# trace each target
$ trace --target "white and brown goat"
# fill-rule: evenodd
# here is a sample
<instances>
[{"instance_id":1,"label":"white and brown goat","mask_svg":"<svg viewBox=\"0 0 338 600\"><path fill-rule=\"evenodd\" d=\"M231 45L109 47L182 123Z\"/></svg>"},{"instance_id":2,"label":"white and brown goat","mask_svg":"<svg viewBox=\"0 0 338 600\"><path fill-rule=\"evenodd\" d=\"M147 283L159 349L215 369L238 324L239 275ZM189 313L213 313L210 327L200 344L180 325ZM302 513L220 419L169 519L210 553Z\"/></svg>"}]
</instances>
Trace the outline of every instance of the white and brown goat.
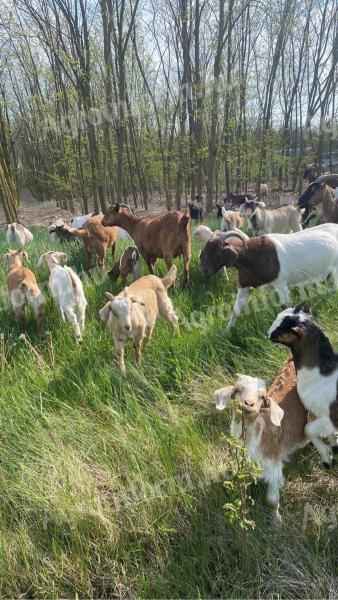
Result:
<instances>
[{"instance_id":1,"label":"white and brown goat","mask_svg":"<svg viewBox=\"0 0 338 600\"><path fill-rule=\"evenodd\" d=\"M291 359L283 366L267 392L265 382L261 379L245 375L237 374L235 384L218 390L213 394L217 410L222 410L228 406L230 399L234 399L235 403L231 425L231 435L237 439L244 438L244 443L251 459L259 464L262 469L261 477L267 485L266 503L279 516L278 510L279 506L280 492L284 482L283 475L283 465L295 451L307 443L304 429L308 421L308 413L301 402L297 393L295 368Z\"/></svg>"},{"instance_id":2,"label":"white and brown goat","mask_svg":"<svg viewBox=\"0 0 338 600\"><path fill-rule=\"evenodd\" d=\"M141 269L141 259L139 251L136 247L131 246L126 249L122 254L119 260L108 273L113 282L117 280L120 276L123 285L126 285L127 278L130 273L134 281L140 277Z\"/></svg>"},{"instance_id":3,"label":"white and brown goat","mask_svg":"<svg viewBox=\"0 0 338 600\"><path fill-rule=\"evenodd\" d=\"M6 281L10 302L16 318L20 325L24 325L26 320L25 311L27 305L31 306L34 312L36 318L38 330L41 332L43 325L43 307L44 299L40 289L37 284L36 277L32 271L22 265L23 261L29 262L27 253L21 250L10 250L3 256L3 264L10 268Z\"/></svg>"},{"instance_id":4,"label":"white and brown goat","mask_svg":"<svg viewBox=\"0 0 338 600\"><path fill-rule=\"evenodd\" d=\"M176 266L172 266L168 273L163 279L150 275L140 278L119 294L115 296L107 292L108 303L99 311L100 318L106 322L112 336L117 355L119 368L122 373L126 370L124 359L124 351L128 340L132 340L135 346L137 362L140 362L142 343L150 340L158 315L165 319L175 332L178 322L178 318L173 308L172 303L167 293L167 289L174 285L177 272Z\"/></svg>"}]
</instances>

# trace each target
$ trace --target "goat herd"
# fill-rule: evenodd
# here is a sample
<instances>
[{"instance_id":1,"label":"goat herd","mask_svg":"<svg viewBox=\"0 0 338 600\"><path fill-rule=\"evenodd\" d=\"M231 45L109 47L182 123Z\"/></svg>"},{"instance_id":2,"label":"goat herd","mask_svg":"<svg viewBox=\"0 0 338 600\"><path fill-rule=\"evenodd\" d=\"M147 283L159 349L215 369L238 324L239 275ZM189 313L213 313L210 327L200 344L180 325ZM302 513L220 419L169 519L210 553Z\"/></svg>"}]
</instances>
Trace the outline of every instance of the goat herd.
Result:
<instances>
[{"instance_id":1,"label":"goat herd","mask_svg":"<svg viewBox=\"0 0 338 600\"><path fill-rule=\"evenodd\" d=\"M237 268L239 284L236 300L227 329L233 326L245 303L251 288L274 288L284 309L278 316L268 331L268 340L290 347L293 357L283 367L268 390L263 380L245 374L237 375L233 385L216 391L214 397L217 409L222 410L228 405L241 408L239 421L238 410L234 410L231 428L232 435L239 439L244 433L244 441L250 455L262 468L262 478L267 484L267 503L278 517L279 494L283 483L283 464L291 454L309 439L316 447L326 468L332 468L338 447L338 357L326 336L315 323L309 307L304 303L289 309L289 289L325 281L329 275L338 290L338 202L330 188L338 186L338 175L329 175L316 179L300 197L298 207L287 206L268 211L263 202L245 197L230 206L239 210L230 210L223 206L221 230L215 231L201 224L194 231L195 239L204 245L199 258L203 275L208 278L223 268L232 267ZM110 249L114 258L117 238L128 235L136 244L127 248L108 274L114 281L120 276L124 286L130 273L134 281L116 296L106 292L107 301L98 313L111 332L121 373L125 371L124 350L128 340L133 340L138 362L143 343L150 339L158 314L166 320L175 333L179 321L167 291L174 286L177 272L172 259L182 255L184 264L183 282L188 285L191 253L190 236L190 220L203 218L200 207L189 205L190 215L185 211L171 211L155 216L136 216L118 204L103 214L88 215L70 226L60 222L53 223L49 229L51 235L64 242L77 237L83 241L86 264L89 268L93 255L97 258L98 267L103 270L106 251ZM81 280L72 268L62 265L68 258L64 252L48 251L39 258L37 267L47 264L50 272L49 289L62 318L71 323L77 341L81 343L85 325L86 300ZM30 305L35 313L39 331L43 326L43 297L33 272L22 264L29 259L27 253L21 250L8 250L3 259L5 266L9 267L7 286L11 305L18 321L24 323L26 306ZM20 224L10 224L7 231L7 242L22 246L33 241L33 235ZM169 271L162 279L153 274L157 258L163 258ZM314 206L321 222L318 226L302 229L308 224ZM151 274L140 278L140 261L142 255ZM241 230L246 219L255 236L251 238Z\"/></svg>"}]
</instances>

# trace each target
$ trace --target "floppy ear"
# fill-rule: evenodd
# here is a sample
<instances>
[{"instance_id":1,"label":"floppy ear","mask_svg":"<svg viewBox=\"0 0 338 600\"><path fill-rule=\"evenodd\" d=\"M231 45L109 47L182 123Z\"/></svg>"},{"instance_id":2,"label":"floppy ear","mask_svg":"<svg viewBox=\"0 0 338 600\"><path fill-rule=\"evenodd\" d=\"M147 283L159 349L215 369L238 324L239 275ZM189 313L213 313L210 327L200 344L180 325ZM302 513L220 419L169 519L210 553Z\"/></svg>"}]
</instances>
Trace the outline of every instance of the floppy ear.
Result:
<instances>
[{"instance_id":1,"label":"floppy ear","mask_svg":"<svg viewBox=\"0 0 338 600\"><path fill-rule=\"evenodd\" d=\"M294 307L294 312L297 313L303 312L308 314L312 315L312 313L311 304L307 301L303 301Z\"/></svg>"},{"instance_id":2,"label":"floppy ear","mask_svg":"<svg viewBox=\"0 0 338 600\"><path fill-rule=\"evenodd\" d=\"M109 316L110 308L110 302L108 302L103 308L99 310L99 316L102 321L107 321Z\"/></svg>"},{"instance_id":3,"label":"floppy ear","mask_svg":"<svg viewBox=\"0 0 338 600\"><path fill-rule=\"evenodd\" d=\"M277 403L270 399L267 401L269 402L270 414L270 419L272 424L277 427L280 427L284 416L284 411Z\"/></svg>"},{"instance_id":4,"label":"floppy ear","mask_svg":"<svg viewBox=\"0 0 338 600\"><path fill-rule=\"evenodd\" d=\"M57 253L56 252L57 256L60 260L61 260L65 262L67 262L69 257L68 256L66 253L58 252Z\"/></svg>"},{"instance_id":5,"label":"floppy ear","mask_svg":"<svg viewBox=\"0 0 338 600\"><path fill-rule=\"evenodd\" d=\"M213 397L216 407L216 409L220 411L225 409L232 395L234 390L234 386L228 386L223 388L222 388L215 391Z\"/></svg>"},{"instance_id":6,"label":"floppy ear","mask_svg":"<svg viewBox=\"0 0 338 600\"><path fill-rule=\"evenodd\" d=\"M27 263L31 263L30 262L28 255L25 251L21 251L20 253L22 257L22 259L26 261Z\"/></svg>"},{"instance_id":7,"label":"floppy ear","mask_svg":"<svg viewBox=\"0 0 338 600\"><path fill-rule=\"evenodd\" d=\"M9 266L10 264L10 259L8 254L5 254L2 259L2 262L4 266Z\"/></svg>"},{"instance_id":8,"label":"floppy ear","mask_svg":"<svg viewBox=\"0 0 338 600\"><path fill-rule=\"evenodd\" d=\"M45 253L41 255L38 260L37 265L38 268L41 268L45 262L46 258L46 254L48 253Z\"/></svg>"},{"instance_id":9,"label":"floppy ear","mask_svg":"<svg viewBox=\"0 0 338 600\"><path fill-rule=\"evenodd\" d=\"M107 292L105 292L106 297L107 297L110 302L113 301L114 301L115 297L111 293Z\"/></svg>"},{"instance_id":10,"label":"floppy ear","mask_svg":"<svg viewBox=\"0 0 338 600\"><path fill-rule=\"evenodd\" d=\"M265 208L265 202L261 201L259 201L255 204L258 204L256 205L262 208Z\"/></svg>"},{"instance_id":11,"label":"floppy ear","mask_svg":"<svg viewBox=\"0 0 338 600\"><path fill-rule=\"evenodd\" d=\"M236 262L238 258L238 253L235 248L232 247L228 242L224 242L223 251L223 259L225 264L226 262L225 266L230 266L236 263Z\"/></svg>"},{"instance_id":12,"label":"floppy ear","mask_svg":"<svg viewBox=\"0 0 338 600\"><path fill-rule=\"evenodd\" d=\"M120 207L119 203L116 203L115 207L114 208L115 211L118 212L120 211Z\"/></svg>"}]
</instances>

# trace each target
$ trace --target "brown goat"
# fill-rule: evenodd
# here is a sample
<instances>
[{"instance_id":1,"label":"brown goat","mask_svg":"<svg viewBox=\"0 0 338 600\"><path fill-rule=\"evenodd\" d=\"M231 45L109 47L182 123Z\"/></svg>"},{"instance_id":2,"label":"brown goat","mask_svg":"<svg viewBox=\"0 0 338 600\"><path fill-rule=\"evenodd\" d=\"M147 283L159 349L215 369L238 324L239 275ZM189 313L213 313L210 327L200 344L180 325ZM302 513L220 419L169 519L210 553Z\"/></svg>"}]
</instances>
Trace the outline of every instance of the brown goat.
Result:
<instances>
[{"instance_id":1,"label":"brown goat","mask_svg":"<svg viewBox=\"0 0 338 600\"><path fill-rule=\"evenodd\" d=\"M14 251L10 250L3 256L3 264L10 267L10 271L7 277L7 287L11 305L15 314L16 319L20 325L25 325L25 310L27 303L31 306L34 312L36 319L39 333L43 326L43 320L42 307L44 300L41 292L38 286L34 273L29 269L21 265L23 260L29 261L27 253L21 250Z\"/></svg>"},{"instance_id":2,"label":"brown goat","mask_svg":"<svg viewBox=\"0 0 338 600\"><path fill-rule=\"evenodd\" d=\"M183 255L184 265L184 284L188 284L189 274L189 265L191 257L190 230L190 219L189 214L185 211L179 211L173 210L158 216L141 217L126 213L117 203L116 206L110 206L104 216L102 222L102 226L118 226L126 230L133 239L140 252L148 266L150 273L154 273L154 266L157 259L163 257L169 270L173 263L173 258Z\"/></svg>"},{"instance_id":3,"label":"brown goat","mask_svg":"<svg viewBox=\"0 0 338 600\"><path fill-rule=\"evenodd\" d=\"M108 273L113 282L117 281L120 276L122 283L125 287L129 273L133 275L133 279L134 281L140 277L141 268L140 253L136 247L130 246L121 254L120 260L115 263L113 267Z\"/></svg>"},{"instance_id":4,"label":"brown goat","mask_svg":"<svg viewBox=\"0 0 338 600\"><path fill-rule=\"evenodd\" d=\"M96 254L97 258L97 263L100 270L104 272L104 262L106 251L111 248L112 258L115 254L117 235L117 227L103 227L102 223L103 215L95 215L85 222L82 228L73 228L67 225L63 226L65 230L82 239L84 245L86 264L88 269L91 265L91 257Z\"/></svg>"}]
</instances>

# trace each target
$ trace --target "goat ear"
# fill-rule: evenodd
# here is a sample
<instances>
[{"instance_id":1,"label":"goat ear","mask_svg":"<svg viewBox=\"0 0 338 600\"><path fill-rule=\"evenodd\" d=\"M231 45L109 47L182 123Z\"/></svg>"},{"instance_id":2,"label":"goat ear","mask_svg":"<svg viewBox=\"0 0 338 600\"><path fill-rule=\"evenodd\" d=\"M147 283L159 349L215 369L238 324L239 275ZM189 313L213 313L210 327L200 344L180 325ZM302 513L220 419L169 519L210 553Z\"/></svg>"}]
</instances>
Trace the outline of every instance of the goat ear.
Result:
<instances>
[{"instance_id":1,"label":"goat ear","mask_svg":"<svg viewBox=\"0 0 338 600\"><path fill-rule=\"evenodd\" d=\"M118 212L120 211L120 204L118 203L117 202L114 208L115 211Z\"/></svg>"},{"instance_id":2,"label":"goat ear","mask_svg":"<svg viewBox=\"0 0 338 600\"><path fill-rule=\"evenodd\" d=\"M39 258L37 263L37 267L40 268L42 267L45 261L46 253L42 254Z\"/></svg>"},{"instance_id":3,"label":"goat ear","mask_svg":"<svg viewBox=\"0 0 338 600\"><path fill-rule=\"evenodd\" d=\"M21 255L23 260L25 260L29 265L30 261L28 254L25 251L21 251Z\"/></svg>"},{"instance_id":4,"label":"goat ear","mask_svg":"<svg viewBox=\"0 0 338 600\"><path fill-rule=\"evenodd\" d=\"M294 307L294 313L296 314L302 312L312 315L312 313L311 304L307 301L303 301Z\"/></svg>"},{"instance_id":5,"label":"goat ear","mask_svg":"<svg viewBox=\"0 0 338 600\"><path fill-rule=\"evenodd\" d=\"M115 297L111 293L107 292L105 292L106 297L107 297L110 302L113 301L114 301Z\"/></svg>"},{"instance_id":6,"label":"goat ear","mask_svg":"<svg viewBox=\"0 0 338 600\"><path fill-rule=\"evenodd\" d=\"M228 386L223 388L222 388L215 391L213 397L216 407L217 410L221 411L225 409L229 402L234 390L234 386Z\"/></svg>"},{"instance_id":7,"label":"goat ear","mask_svg":"<svg viewBox=\"0 0 338 600\"><path fill-rule=\"evenodd\" d=\"M107 321L109 316L110 308L110 302L108 302L103 308L99 310L99 316L102 321Z\"/></svg>"},{"instance_id":8,"label":"goat ear","mask_svg":"<svg viewBox=\"0 0 338 600\"><path fill-rule=\"evenodd\" d=\"M257 201L257 206L262 207L260 208L265 208L266 204L265 206L265 202L261 201L259 201L258 203Z\"/></svg>"},{"instance_id":9,"label":"goat ear","mask_svg":"<svg viewBox=\"0 0 338 600\"><path fill-rule=\"evenodd\" d=\"M9 266L9 258L8 254L5 254L2 258L2 262L4 266Z\"/></svg>"},{"instance_id":10,"label":"goat ear","mask_svg":"<svg viewBox=\"0 0 338 600\"><path fill-rule=\"evenodd\" d=\"M69 257L68 258L68 254L60 252L61 253L57 253L59 259L65 261L63 262L67 262Z\"/></svg>"},{"instance_id":11,"label":"goat ear","mask_svg":"<svg viewBox=\"0 0 338 600\"><path fill-rule=\"evenodd\" d=\"M236 262L238 258L238 253L226 240L224 243L223 252L224 266L230 266L236 263Z\"/></svg>"},{"instance_id":12,"label":"goat ear","mask_svg":"<svg viewBox=\"0 0 338 600\"><path fill-rule=\"evenodd\" d=\"M284 411L277 403L270 399L269 400L270 414L270 418L271 422L274 426L279 427L281 426L281 423L284 417Z\"/></svg>"}]
</instances>

